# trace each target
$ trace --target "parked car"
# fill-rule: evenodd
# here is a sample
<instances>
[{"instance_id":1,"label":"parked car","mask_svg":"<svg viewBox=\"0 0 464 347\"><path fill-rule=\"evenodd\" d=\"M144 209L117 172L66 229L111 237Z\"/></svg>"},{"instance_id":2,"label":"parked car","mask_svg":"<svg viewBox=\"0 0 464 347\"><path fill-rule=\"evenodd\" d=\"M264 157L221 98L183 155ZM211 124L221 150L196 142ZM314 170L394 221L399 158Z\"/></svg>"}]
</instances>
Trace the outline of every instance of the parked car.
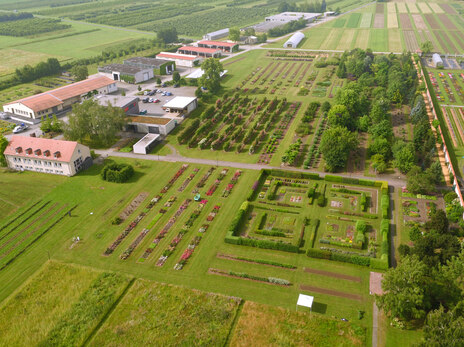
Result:
<instances>
[{"instance_id":1,"label":"parked car","mask_svg":"<svg viewBox=\"0 0 464 347\"><path fill-rule=\"evenodd\" d=\"M149 98L149 103L153 103L155 99L153 98Z\"/></svg>"},{"instance_id":2,"label":"parked car","mask_svg":"<svg viewBox=\"0 0 464 347\"><path fill-rule=\"evenodd\" d=\"M149 91L144 91L143 95L146 96L148 95Z\"/></svg>"},{"instance_id":3,"label":"parked car","mask_svg":"<svg viewBox=\"0 0 464 347\"><path fill-rule=\"evenodd\" d=\"M13 133L19 133L27 129L29 127L23 123L21 123L21 124L17 126L13 129Z\"/></svg>"},{"instance_id":4,"label":"parked car","mask_svg":"<svg viewBox=\"0 0 464 347\"><path fill-rule=\"evenodd\" d=\"M142 110L138 113L141 115L146 115L147 114L147 110Z\"/></svg>"},{"instance_id":5,"label":"parked car","mask_svg":"<svg viewBox=\"0 0 464 347\"><path fill-rule=\"evenodd\" d=\"M167 87L166 83L164 83L163 82L162 87Z\"/></svg>"},{"instance_id":6,"label":"parked car","mask_svg":"<svg viewBox=\"0 0 464 347\"><path fill-rule=\"evenodd\" d=\"M149 102L149 98L147 97L148 98L143 98L142 101L144 103L148 103Z\"/></svg>"},{"instance_id":7,"label":"parked car","mask_svg":"<svg viewBox=\"0 0 464 347\"><path fill-rule=\"evenodd\" d=\"M155 99L154 98L153 103L158 103L161 101L159 99Z\"/></svg>"},{"instance_id":8,"label":"parked car","mask_svg":"<svg viewBox=\"0 0 464 347\"><path fill-rule=\"evenodd\" d=\"M174 95L170 92L166 92L166 94L165 92L166 96L170 96Z\"/></svg>"},{"instance_id":9,"label":"parked car","mask_svg":"<svg viewBox=\"0 0 464 347\"><path fill-rule=\"evenodd\" d=\"M150 96L153 96L155 93L155 91L151 91L147 94Z\"/></svg>"}]
</instances>

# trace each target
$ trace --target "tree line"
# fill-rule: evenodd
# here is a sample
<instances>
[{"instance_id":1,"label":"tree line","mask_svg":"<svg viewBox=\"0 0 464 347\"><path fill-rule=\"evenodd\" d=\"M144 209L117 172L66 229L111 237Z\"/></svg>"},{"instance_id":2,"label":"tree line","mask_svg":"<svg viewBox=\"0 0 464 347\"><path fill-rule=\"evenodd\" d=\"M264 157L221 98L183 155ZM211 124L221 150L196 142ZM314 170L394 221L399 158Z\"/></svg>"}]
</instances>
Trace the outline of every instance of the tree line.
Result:
<instances>
[{"instance_id":1,"label":"tree line","mask_svg":"<svg viewBox=\"0 0 464 347\"><path fill-rule=\"evenodd\" d=\"M293 21L291 21L283 25L273 28L268 31L268 35L271 37L277 37L282 36L288 33L296 31L305 27L306 27L307 23L307 22L304 18L300 18L300 19Z\"/></svg>"},{"instance_id":2,"label":"tree line","mask_svg":"<svg viewBox=\"0 0 464 347\"><path fill-rule=\"evenodd\" d=\"M279 12L310 12L314 13L325 12L327 8L327 5L325 0L321 2L317 0L318 1L312 2L307 2L300 4L290 4L286 2L283 2L279 4L278 9Z\"/></svg>"},{"instance_id":3,"label":"tree line","mask_svg":"<svg viewBox=\"0 0 464 347\"><path fill-rule=\"evenodd\" d=\"M3 12L5 13L0 13L0 22L6 22L13 21L30 18L33 18L33 15L30 13L25 12L17 13L13 13Z\"/></svg>"}]
</instances>

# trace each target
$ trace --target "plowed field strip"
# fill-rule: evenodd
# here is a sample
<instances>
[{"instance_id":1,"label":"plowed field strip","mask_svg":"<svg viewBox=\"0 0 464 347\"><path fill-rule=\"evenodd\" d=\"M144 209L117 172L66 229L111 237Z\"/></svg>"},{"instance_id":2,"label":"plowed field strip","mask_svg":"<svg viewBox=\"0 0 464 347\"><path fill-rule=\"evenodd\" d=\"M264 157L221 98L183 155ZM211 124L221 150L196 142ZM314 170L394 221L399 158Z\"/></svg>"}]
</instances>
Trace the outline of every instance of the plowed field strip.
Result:
<instances>
[{"instance_id":1,"label":"plowed field strip","mask_svg":"<svg viewBox=\"0 0 464 347\"><path fill-rule=\"evenodd\" d=\"M457 13L453 7L452 7L448 4L442 4L440 5L446 13L451 14L457 14Z\"/></svg>"},{"instance_id":2,"label":"plowed field strip","mask_svg":"<svg viewBox=\"0 0 464 347\"><path fill-rule=\"evenodd\" d=\"M416 51L419 47L414 31L403 31L406 46L408 50L412 52Z\"/></svg>"},{"instance_id":3,"label":"plowed field strip","mask_svg":"<svg viewBox=\"0 0 464 347\"><path fill-rule=\"evenodd\" d=\"M351 48L352 43L356 30L354 29L345 29L343 33L342 38L339 43L337 47L337 50L347 50Z\"/></svg>"},{"instance_id":4,"label":"plowed field strip","mask_svg":"<svg viewBox=\"0 0 464 347\"><path fill-rule=\"evenodd\" d=\"M362 297L360 295L352 294L347 293L333 290L317 287L305 285L300 285L300 289L306 291L324 294L345 298L351 299L353 300L362 301Z\"/></svg>"},{"instance_id":5,"label":"plowed field strip","mask_svg":"<svg viewBox=\"0 0 464 347\"><path fill-rule=\"evenodd\" d=\"M456 26L449 18L447 14L437 14L438 19L439 19L447 30L459 30Z\"/></svg>"},{"instance_id":6,"label":"plowed field strip","mask_svg":"<svg viewBox=\"0 0 464 347\"><path fill-rule=\"evenodd\" d=\"M404 3L399 3L401 2L397 3L396 3L398 10L399 13L408 13L408 11L406 7L406 4Z\"/></svg>"},{"instance_id":7,"label":"plowed field strip","mask_svg":"<svg viewBox=\"0 0 464 347\"><path fill-rule=\"evenodd\" d=\"M396 8L395 3L390 2L388 3L387 4L387 12L390 13L396 13Z\"/></svg>"},{"instance_id":8,"label":"plowed field strip","mask_svg":"<svg viewBox=\"0 0 464 347\"><path fill-rule=\"evenodd\" d=\"M382 13L383 15L385 8L385 7L383 3L377 3L376 8L376 13Z\"/></svg>"},{"instance_id":9,"label":"plowed field strip","mask_svg":"<svg viewBox=\"0 0 464 347\"><path fill-rule=\"evenodd\" d=\"M374 28L384 28L385 22L384 14L383 13L381 14L376 14L374 18Z\"/></svg>"},{"instance_id":10,"label":"plowed field strip","mask_svg":"<svg viewBox=\"0 0 464 347\"><path fill-rule=\"evenodd\" d=\"M424 21L423 17L421 15L417 14L413 14L412 17L415 25L418 30L427 30L428 28Z\"/></svg>"},{"instance_id":11,"label":"plowed field strip","mask_svg":"<svg viewBox=\"0 0 464 347\"><path fill-rule=\"evenodd\" d=\"M403 29L412 29L412 24L410 20L410 18L408 14L401 14L399 15L400 19L401 27Z\"/></svg>"},{"instance_id":12,"label":"plowed field strip","mask_svg":"<svg viewBox=\"0 0 464 347\"><path fill-rule=\"evenodd\" d=\"M464 38L462 33L454 31L449 33L454 37L455 40L463 51L464 51Z\"/></svg>"},{"instance_id":13,"label":"plowed field strip","mask_svg":"<svg viewBox=\"0 0 464 347\"><path fill-rule=\"evenodd\" d=\"M441 28L434 15L432 14L428 14L424 15L428 23L432 29L436 30Z\"/></svg>"},{"instance_id":14,"label":"plowed field strip","mask_svg":"<svg viewBox=\"0 0 464 347\"><path fill-rule=\"evenodd\" d=\"M357 36L355 44L355 47L352 48L357 48L366 49L368 46L369 34L369 30L358 30Z\"/></svg>"}]
</instances>

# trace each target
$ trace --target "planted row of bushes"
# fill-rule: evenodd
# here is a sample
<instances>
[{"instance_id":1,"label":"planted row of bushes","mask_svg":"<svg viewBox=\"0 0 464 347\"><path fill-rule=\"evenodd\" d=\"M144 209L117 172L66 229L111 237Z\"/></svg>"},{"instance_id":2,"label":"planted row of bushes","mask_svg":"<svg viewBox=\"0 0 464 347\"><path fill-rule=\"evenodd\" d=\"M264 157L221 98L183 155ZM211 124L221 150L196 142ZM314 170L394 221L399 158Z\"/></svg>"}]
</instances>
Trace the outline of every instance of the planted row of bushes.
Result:
<instances>
[{"instance_id":1,"label":"planted row of bushes","mask_svg":"<svg viewBox=\"0 0 464 347\"><path fill-rule=\"evenodd\" d=\"M260 188L267 178L269 173L268 174L268 170L261 170L260 176L259 176L258 180L254 183L250 192L247 197L247 200L250 201L254 200L256 196L257 192L259 192L259 188Z\"/></svg>"},{"instance_id":2,"label":"planted row of bushes","mask_svg":"<svg viewBox=\"0 0 464 347\"><path fill-rule=\"evenodd\" d=\"M367 257L363 257L358 255L349 254L333 252L326 250L310 248L307 252L308 257L330 260L343 262L355 264L357 265L368 266L373 269L382 270L388 270L388 260Z\"/></svg>"},{"instance_id":3,"label":"planted row of bushes","mask_svg":"<svg viewBox=\"0 0 464 347\"><path fill-rule=\"evenodd\" d=\"M226 235L225 242L230 244L241 245L259 248L266 249L270 249L283 251L293 253L298 253L299 247L295 245L289 243L269 241L270 240L263 240L248 238L234 236Z\"/></svg>"},{"instance_id":4,"label":"planted row of bushes","mask_svg":"<svg viewBox=\"0 0 464 347\"><path fill-rule=\"evenodd\" d=\"M276 195L279 187L282 185L282 181L278 180L276 180L274 184L270 189L270 191L267 196L268 200L275 200Z\"/></svg>"},{"instance_id":5,"label":"planted row of bushes","mask_svg":"<svg viewBox=\"0 0 464 347\"><path fill-rule=\"evenodd\" d=\"M381 200L382 218L386 219L387 217L388 219L389 211L390 200L388 194L382 194Z\"/></svg>"},{"instance_id":6,"label":"planted row of bushes","mask_svg":"<svg viewBox=\"0 0 464 347\"><path fill-rule=\"evenodd\" d=\"M390 245L390 224L388 219L382 219L381 221L380 230L382 235L381 252L381 260L387 261L387 265L389 263Z\"/></svg>"},{"instance_id":7,"label":"planted row of bushes","mask_svg":"<svg viewBox=\"0 0 464 347\"><path fill-rule=\"evenodd\" d=\"M256 234L268 236L279 237L285 237L287 236L284 232L271 230L265 230L259 229L255 231Z\"/></svg>"},{"instance_id":8,"label":"planted row of bushes","mask_svg":"<svg viewBox=\"0 0 464 347\"><path fill-rule=\"evenodd\" d=\"M255 259L243 257L235 256L226 256L237 260L239 260L256 263L260 264L269 265L285 268L294 269L298 268L297 267L293 265L282 263L271 261L259 259Z\"/></svg>"},{"instance_id":9,"label":"planted row of bushes","mask_svg":"<svg viewBox=\"0 0 464 347\"><path fill-rule=\"evenodd\" d=\"M318 227L320 222L319 219L312 219L310 225L311 225L310 232L310 237L309 239L310 243L309 247L313 249L316 237Z\"/></svg>"},{"instance_id":10,"label":"planted row of bushes","mask_svg":"<svg viewBox=\"0 0 464 347\"><path fill-rule=\"evenodd\" d=\"M366 211L367 207L367 198L365 193L363 192L361 195L360 199L360 203L361 211L364 212Z\"/></svg>"},{"instance_id":11,"label":"planted row of bushes","mask_svg":"<svg viewBox=\"0 0 464 347\"><path fill-rule=\"evenodd\" d=\"M248 211L249 205L248 201L244 201L241 205L238 211L229 228L229 230L228 235L230 232L231 236L236 236L239 231Z\"/></svg>"},{"instance_id":12,"label":"planted row of bushes","mask_svg":"<svg viewBox=\"0 0 464 347\"><path fill-rule=\"evenodd\" d=\"M325 177L324 177L326 181L343 183L350 184L366 186L375 187L380 187L382 193L388 193L388 182L386 181L373 181L364 179L360 179L348 177L344 177L331 175L325 175Z\"/></svg>"},{"instance_id":13,"label":"planted row of bushes","mask_svg":"<svg viewBox=\"0 0 464 347\"><path fill-rule=\"evenodd\" d=\"M249 279L266 282L283 285L287 285L285 286L291 285L291 282L287 280L273 277L263 277L252 275L245 273L229 271L229 275L238 277L243 278Z\"/></svg>"}]
</instances>

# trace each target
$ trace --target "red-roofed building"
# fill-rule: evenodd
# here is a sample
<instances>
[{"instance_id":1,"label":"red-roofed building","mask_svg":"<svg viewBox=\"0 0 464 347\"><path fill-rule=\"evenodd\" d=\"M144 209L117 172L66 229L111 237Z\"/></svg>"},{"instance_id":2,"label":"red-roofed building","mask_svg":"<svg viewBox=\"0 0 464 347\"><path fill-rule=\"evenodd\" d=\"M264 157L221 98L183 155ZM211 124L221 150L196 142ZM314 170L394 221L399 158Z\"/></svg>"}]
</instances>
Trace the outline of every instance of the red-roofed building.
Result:
<instances>
[{"instance_id":1,"label":"red-roofed building","mask_svg":"<svg viewBox=\"0 0 464 347\"><path fill-rule=\"evenodd\" d=\"M184 46L180 48L179 48L177 52L177 53L191 55L198 56L206 58L219 58L221 55L221 50L216 48L209 48L190 46Z\"/></svg>"},{"instance_id":2,"label":"red-roofed building","mask_svg":"<svg viewBox=\"0 0 464 347\"><path fill-rule=\"evenodd\" d=\"M217 41L210 41L204 40L198 42L198 47L210 48L215 49L219 49L224 52L232 52L236 51L240 48L239 47L238 43L234 43Z\"/></svg>"},{"instance_id":3,"label":"red-roofed building","mask_svg":"<svg viewBox=\"0 0 464 347\"><path fill-rule=\"evenodd\" d=\"M92 166L92 160L89 148L74 141L67 141L14 135L5 150L4 155L8 165L11 169L23 171L24 170L47 173L72 176L78 172Z\"/></svg>"},{"instance_id":4,"label":"red-roofed building","mask_svg":"<svg viewBox=\"0 0 464 347\"><path fill-rule=\"evenodd\" d=\"M155 57L158 59L173 61L175 62L176 66L191 67L198 66L201 61L201 58L196 55L190 55L177 53L167 52L161 52Z\"/></svg>"},{"instance_id":5,"label":"red-roofed building","mask_svg":"<svg viewBox=\"0 0 464 347\"><path fill-rule=\"evenodd\" d=\"M65 110L71 107L71 105L82 100L82 97L90 93L99 94L107 94L117 91L116 81L102 75L97 77L91 78L68 85L8 103L3 106L4 111L12 114L35 119Z\"/></svg>"}]
</instances>

